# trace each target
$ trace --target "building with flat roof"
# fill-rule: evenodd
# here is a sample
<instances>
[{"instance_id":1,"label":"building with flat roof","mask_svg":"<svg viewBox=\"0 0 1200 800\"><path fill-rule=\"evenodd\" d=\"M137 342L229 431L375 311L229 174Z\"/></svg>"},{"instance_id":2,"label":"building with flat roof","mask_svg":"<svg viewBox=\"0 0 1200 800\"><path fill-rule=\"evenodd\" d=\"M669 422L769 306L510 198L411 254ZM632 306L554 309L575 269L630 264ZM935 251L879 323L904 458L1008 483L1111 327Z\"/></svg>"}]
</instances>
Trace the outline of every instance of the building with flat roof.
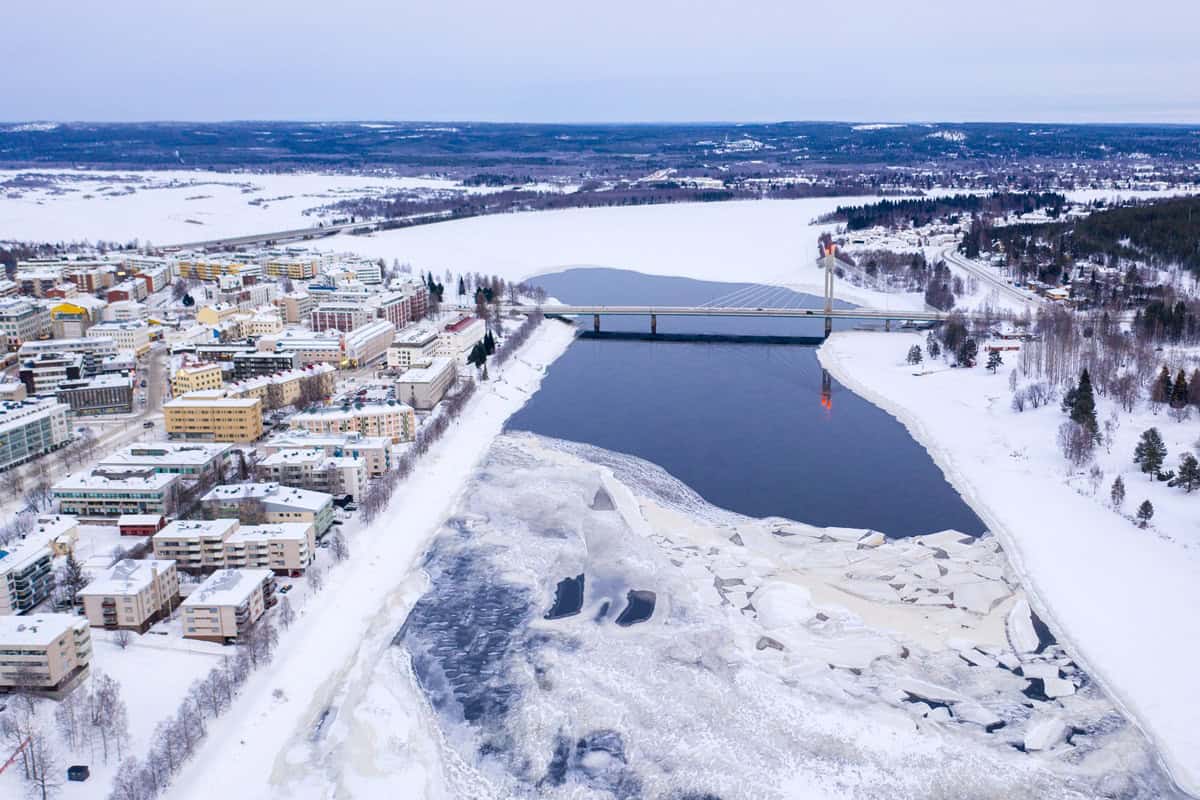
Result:
<instances>
[{"instance_id":1,"label":"building with flat roof","mask_svg":"<svg viewBox=\"0 0 1200 800\"><path fill-rule=\"evenodd\" d=\"M57 355L77 352L83 356L83 376L95 374L99 365L104 359L118 354L117 342L111 337L92 333L89 327L88 335L82 338L27 341L20 345L18 356L21 360L34 358L43 353Z\"/></svg>"},{"instance_id":2,"label":"building with flat roof","mask_svg":"<svg viewBox=\"0 0 1200 800\"><path fill-rule=\"evenodd\" d=\"M52 560L54 555L53 544L54 532L36 531L0 547L0 616L27 613L50 596L53 586Z\"/></svg>"},{"instance_id":3,"label":"building with flat roof","mask_svg":"<svg viewBox=\"0 0 1200 800\"><path fill-rule=\"evenodd\" d=\"M438 348L440 339L438 330L432 327L422 326L414 326L407 329L398 331L387 351L387 364L389 368L407 369L416 361L421 361L434 356Z\"/></svg>"},{"instance_id":4,"label":"building with flat roof","mask_svg":"<svg viewBox=\"0 0 1200 800\"><path fill-rule=\"evenodd\" d=\"M52 398L0 402L0 470L8 469L60 448L70 441L70 430L67 420L68 407Z\"/></svg>"},{"instance_id":5,"label":"building with flat roof","mask_svg":"<svg viewBox=\"0 0 1200 800\"><path fill-rule=\"evenodd\" d=\"M299 522L311 524L317 537L323 536L333 523L333 497L326 493L286 486L271 482L220 485L214 488L201 499L207 514L216 517L236 517L244 524Z\"/></svg>"},{"instance_id":6,"label":"building with flat roof","mask_svg":"<svg viewBox=\"0 0 1200 800\"><path fill-rule=\"evenodd\" d=\"M0 691L10 691L17 688L31 689L56 697L64 696L86 677L92 655L90 629L86 620L71 614L38 614L25 617L0 617Z\"/></svg>"},{"instance_id":7,"label":"building with flat roof","mask_svg":"<svg viewBox=\"0 0 1200 800\"><path fill-rule=\"evenodd\" d=\"M156 514L168 516L174 513L179 493L180 475L172 473L160 473L150 469L113 470L99 467L89 473L80 473L68 476L53 485L51 492L62 513L88 517L116 518L124 514Z\"/></svg>"},{"instance_id":8,"label":"building with flat roof","mask_svg":"<svg viewBox=\"0 0 1200 800\"><path fill-rule=\"evenodd\" d=\"M395 385L396 398L419 410L428 410L433 408L445 395L457 378L457 368L455 362L448 358L436 357L420 362L415 362L397 378Z\"/></svg>"},{"instance_id":9,"label":"building with flat roof","mask_svg":"<svg viewBox=\"0 0 1200 800\"><path fill-rule=\"evenodd\" d=\"M367 437L356 432L317 434L301 429L296 429L274 435L257 447L259 453L267 456L285 450L300 450L319 449L328 456L364 459L369 477L378 477L391 468L391 440L384 437Z\"/></svg>"},{"instance_id":10,"label":"building with flat roof","mask_svg":"<svg viewBox=\"0 0 1200 800\"><path fill-rule=\"evenodd\" d=\"M342 338L344 355L350 366L363 366L386 354L395 337L395 329L391 322L384 320L374 320L344 334Z\"/></svg>"},{"instance_id":11,"label":"building with flat roof","mask_svg":"<svg viewBox=\"0 0 1200 800\"><path fill-rule=\"evenodd\" d=\"M215 572L189 595L181 604L184 637L219 642L232 642L246 634L250 629L275 602L275 574L266 569L222 569Z\"/></svg>"},{"instance_id":12,"label":"building with flat roof","mask_svg":"<svg viewBox=\"0 0 1200 800\"><path fill-rule=\"evenodd\" d=\"M98 574L77 594L82 601L85 615L91 627L111 629L128 629L144 633L155 621L167 617L179 603L179 582L175 561L156 559L141 560L123 559Z\"/></svg>"},{"instance_id":13,"label":"building with flat roof","mask_svg":"<svg viewBox=\"0 0 1200 800\"><path fill-rule=\"evenodd\" d=\"M347 403L340 406L323 407L295 414L288 421L293 429L302 429L318 435L337 434L355 432L367 437L384 437L395 443L413 440L415 433L415 413L411 406L395 401L383 403Z\"/></svg>"},{"instance_id":14,"label":"building with flat roof","mask_svg":"<svg viewBox=\"0 0 1200 800\"><path fill-rule=\"evenodd\" d=\"M329 363L339 368L345 360L341 334L336 332L299 332L289 329L281 334L263 337L258 340L257 345L260 350L270 350L295 353L297 357L297 366L302 367L317 363Z\"/></svg>"},{"instance_id":15,"label":"building with flat roof","mask_svg":"<svg viewBox=\"0 0 1200 800\"><path fill-rule=\"evenodd\" d=\"M106 374L83 379L62 381L55 390L55 397L62 403L66 404L76 416L133 413L133 382L131 378L112 374Z\"/></svg>"},{"instance_id":16,"label":"building with flat roof","mask_svg":"<svg viewBox=\"0 0 1200 800\"><path fill-rule=\"evenodd\" d=\"M129 351L139 357L150 350L150 329L146 322L137 322L101 322L90 327L85 334L85 338L96 338L103 337L112 339L116 344L118 350Z\"/></svg>"},{"instance_id":17,"label":"building with flat roof","mask_svg":"<svg viewBox=\"0 0 1200 800\"><path fill-rule=\"evenodd\" d=\"M232 450L232 445L220 443L181 442L164 441L143 444L139 443L126 446L106 456L97 464L97 468L111 472L148 469L161 473L178 474L187 479L220 478Z\"/></svg>"},{"instance_id":18,"label":"building with flat roof","mask_svg":"<svg viewBox=\"0 0 1200 800\"><path fill-rule=\"evenodd\" d=\"M229 397L256 397L263 401L264 409L271 410L304 402L323 400L331 396L336 388L336 369L328 363L317 363L305 367L272 374L254 377L227 385L226 392Z\"/></svg>"},{"instance_id":19,"label":"building with flat roof","mask_svg":"<svg viewBox=\"0 0 1200 800\"><path fill-rule=\"evenodd\" d=\"M280 574L298 575L303 573L315 557L316 545L314 527L307 522L268 523L257 525L241 525L236 518L218 518L211 520L182 520L173 522L153 537L153 544L156 557L174 559L181 568L193 571L223 568L249 567L270 569Z\"/></svg>"},{"instance_id":20,"label":"building with flat roof","mask_svg":"<svg viewBox=\"0 0 1200 800\"><path fill-rule=\"evenodd\" d=\"M22 298L0 299L0 333L7 337L8 341L20 343L34 341L50 333L51 325L49 309L43 306Z\"/></svg>"},{"instance_id":21,"label":"building with flat roof","mask_svg":"<svg viewBox=\"0 0 1200 800\"><path fill-rule=\"evenodd\" d=\"M83 374L83 356L79 353L52 353L42 352L33 357L20 361L18 376L27 389L27 394L31 396L53 396L60 385L65 382L79 380Z\"/></svg>"},{"instance_id":22,"label":"building with flat roof","mask_svg":"<svg viewBox=\"0 0 1200 800\"><path fill-rule=\"evenodd\" d=\"M241 525L237 519L231 517L208 520L175 520L153 535L151 540L156 557L174 560L181 569L196 571L218 568L226 566L224 542Z\"/></svg>"},{"instance_id":23,"label":"building with flat roof","mask_svg":"<svg viewBox=\"0 0 1200 800\"><path fill-rule=\"evenodd\" d=\"M485 337L487 329L484 321L475 317L463 317L455 322L445 325L439 333L439 344L435 355L457 360Z\"/></svg>"},{"instance_id":24,"label":"building with flat roof","mask_svg":"<svg viewBox=\"0 0 1200 800\"><path fill-rule=\"evenodd\" d=\"M221 366L216 363L202 363L198 364L186 364L177 369L171 379L172 395L177 397L190 392L203 390L220 389L223 383Z\"/></svg>"},{"instance_id":25,"label":"building with flat roof","mask_svg":"<svg viewBox=\"0 0 1200 800\"><path fill-rule=\"evenodd\" d=\"M166 518L159 514L122 514L117 521L117 526L121 536L131 536L150 537L166 525Z\"/></svg>"},{"instance_id":26,"label":"building with flat roof","mask_svg":"<svg viewBox=\"0 0 1200 800\"><path fill-rule=\"evenodd\" d=\"M282 449L264 457L254 465L259 480L279 483L283 485L308 489L337 496L349 495L353 498L361 498L368 478L367 463L365 459L346 456L329 456L320 448L304 449Z\"/></svg>"},{"instance_id":27,"label":"building with flat roof","mask_svg":"<svg viewBox=\"0 0 1200 800\"><path fill-rule=\"evenodd\" d=\"M163 404L165 430L173 438L227 442L252 442L263 436L262 401L257 398L228 397L223 390L208 390L189 393Z\"/></svg>"},{"instance_id":28,"label":"building with flat roof","mask_svg":"<svg viewBox=\"0 0 1200 800\"><path fill-rule=\"evenodd\" d=\"M342 301L325 301L316 306L311 313L310 325L314 331L337 330L343 332L348 332L365 324L372 318L372 312L362 304Z\"/></svg>"}]
</instances>

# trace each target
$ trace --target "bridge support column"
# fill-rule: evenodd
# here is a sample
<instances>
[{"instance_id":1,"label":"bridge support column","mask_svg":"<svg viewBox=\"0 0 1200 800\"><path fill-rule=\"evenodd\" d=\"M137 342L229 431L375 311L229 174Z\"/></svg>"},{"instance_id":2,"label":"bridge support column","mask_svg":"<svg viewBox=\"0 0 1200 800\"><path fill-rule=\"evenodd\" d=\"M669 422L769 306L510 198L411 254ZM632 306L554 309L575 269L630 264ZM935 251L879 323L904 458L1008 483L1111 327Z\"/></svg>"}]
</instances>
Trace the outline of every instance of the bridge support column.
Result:
<instances>
[{"instance_id":1,"label":"bridge support column","mask_svg":"<svg viewBox=\"0 0 1200 800\"><path fill-rule=\"evenodd\" d=\"M650 314L650 331L652 335L656 335L657 331L657 314Z\"/></svg>"},{"instance_id":2,"label":"bridge support column","mask_svg":"<svg viewBox=\"0 0 1200 800\"><path fill-rule=\"evenodd\" d=\"M891 329L891 321L892 320L889 319L885 320L885 331L890 331Z\"/></svg>"},{"instance_id":3,"label":"bridge support column","mask_svg":"<svg viewBox=\"0 0 1200 800\"><path fill-rule=\"evenodd\" d=\"M832 329L832 317L825 317L824 326L824 336L826 339L831 335Z\"/></svg>"},{"instance_id":4,"label":"bridge support column","mask_svg":"<svg viewBox=\"0 0 1200 800\"><path fill-rule=\"evenodd\" d=\"M593 314L593 328L594 332L599 333L601 329L600 326L600 314Z\"/></svg>"}]
</instances>

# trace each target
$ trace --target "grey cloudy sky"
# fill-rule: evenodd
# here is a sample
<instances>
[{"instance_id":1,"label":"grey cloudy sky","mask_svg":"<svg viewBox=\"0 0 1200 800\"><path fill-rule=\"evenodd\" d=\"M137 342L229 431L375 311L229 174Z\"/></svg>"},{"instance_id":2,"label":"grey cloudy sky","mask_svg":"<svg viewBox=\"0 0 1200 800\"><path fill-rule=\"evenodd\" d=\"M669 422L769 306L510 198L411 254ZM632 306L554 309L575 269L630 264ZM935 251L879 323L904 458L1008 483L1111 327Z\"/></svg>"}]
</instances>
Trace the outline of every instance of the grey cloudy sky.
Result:
<instances>
[{"instance_id":1,"label":"grey cloudy sky","mask_svg":"<svg viewBox=\"0 0 1200 800\"><path fill-rule=\"evenodd\" d=\"M1195 0L995 0L989 3L862 0L693 0L511 0L505 3L483 0L195 0L179 3L168 0L7 0L0 74L0 120L92 120L365 119L545 121L663 121L803 119L956 121L985 120L1200 122L1200 3Z\"/></svg>"}]
</instances>

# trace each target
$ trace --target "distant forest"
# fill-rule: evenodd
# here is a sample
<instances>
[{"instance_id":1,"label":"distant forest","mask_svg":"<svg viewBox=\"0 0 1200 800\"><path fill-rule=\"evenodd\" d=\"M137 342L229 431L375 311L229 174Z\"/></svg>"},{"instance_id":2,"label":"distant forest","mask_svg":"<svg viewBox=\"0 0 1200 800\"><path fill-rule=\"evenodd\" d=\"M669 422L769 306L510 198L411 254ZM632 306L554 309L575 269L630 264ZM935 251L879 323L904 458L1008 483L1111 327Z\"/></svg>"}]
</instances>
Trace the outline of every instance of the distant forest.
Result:
<instances>
[{"instance_id":1,"label":"distant forest","mask_svg":"<svg viewBox=\"0 0 1200 800\"><path fill-rule=\"evenodd\" d=\"M821 222L841 222L846 224L848 230L861 230L876 226L922 226L944 218L965 214L996 217L1015 212L1020 214L1029 213L1039 208L1047 208L1051 217L1058 217L1067 201L1063 195L1049 192L1037 193L1017 193L1003 192L985 195L977 194L960 194L938 198L886 200L860 207L839 206L834 212L821 218Z\"/></svg>"},{"instance_id":2,"label":"distant forest","mask_svg":"<svg viewBox=\"0 0 1200 800\"><path fill-rule=\"evenodd\" d=\"M1124 258L1142 260L1153 266L1181 266L1200 276L1200 197L1184 197L1149 203L1142 203L1095 213L1074 223L1070 228L1072 250L1077 256L1102 254L1109 260Z\"/></svg>"}]
</instances>

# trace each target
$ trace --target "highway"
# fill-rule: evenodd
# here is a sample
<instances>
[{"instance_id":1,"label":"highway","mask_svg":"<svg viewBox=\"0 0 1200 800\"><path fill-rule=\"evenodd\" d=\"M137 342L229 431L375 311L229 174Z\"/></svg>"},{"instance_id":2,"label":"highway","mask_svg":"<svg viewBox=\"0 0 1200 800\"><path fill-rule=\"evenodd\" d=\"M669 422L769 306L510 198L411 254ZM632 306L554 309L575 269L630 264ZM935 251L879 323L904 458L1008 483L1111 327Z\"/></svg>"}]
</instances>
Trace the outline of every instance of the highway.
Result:
<instances>
[{"instance_id":1,"label":"highway","mask_svg":"<svg viewBox=\"0 0 1200 800\"><path fill-rule=\"evenodd\" d=\"M1013 286L993 268L980 264L959 254L954 248L947 248L942 251L943 258L949 263L977 277L987 285L993 287L1003 295L1019 303L1032 312L1041 304L1041 299L1034 295Z\"/></svg>"},{"instance_id":2,"label":"highway","mask_svg":"<svg viewBox=\"0 0 1200 800\"><path fill-rule=\"evenodd\" d=\"M155 249L171 252L176 251L218 249L256 245L269 245L327 237L346 232L373 232L384 228L403 227L421 222L430 222L449 217L449 212L439 211L385 219L362 220L354 222L227 237L159 246Z\"/></svg>"}]
</instances>

